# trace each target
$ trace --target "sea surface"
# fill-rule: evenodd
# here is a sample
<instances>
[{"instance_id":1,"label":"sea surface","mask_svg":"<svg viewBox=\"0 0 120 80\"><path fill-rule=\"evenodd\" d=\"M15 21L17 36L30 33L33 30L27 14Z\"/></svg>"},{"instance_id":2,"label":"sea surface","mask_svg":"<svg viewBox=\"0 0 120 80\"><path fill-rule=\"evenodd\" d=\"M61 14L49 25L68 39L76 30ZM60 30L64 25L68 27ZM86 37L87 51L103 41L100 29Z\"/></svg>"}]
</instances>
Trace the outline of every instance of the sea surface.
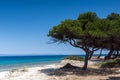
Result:
<instances>
[{"instance_id":1,"label":"sea surface","mask_svg":"<svg viewBox=\"0 0 120 80\"><path fill-rule=\"evenodd\" d=\"M39 65L40 66L51 64L60 62L64 57L69 56L67 55L46 55L42 56L39 55L35 56L0 56L0 72L3 71L14 69L26 67L34 67ZM85 56L83 55L78 55L83 57Z\"/></svg>"},{"instance_id":2,"label":"sea surface","mask_svg":"<svg viewBox=\"0 0 120 80\"><path fill-rule=\"evenodd\" d=\"M66 55L50 55L40 56L36 55L38 56L0 56L0 71L4 71L14 69L26 67L34 67L40 65L45 65L50 64L57 63L62 60L65 56L68 56Z\"/></svg>"}]
</instances>

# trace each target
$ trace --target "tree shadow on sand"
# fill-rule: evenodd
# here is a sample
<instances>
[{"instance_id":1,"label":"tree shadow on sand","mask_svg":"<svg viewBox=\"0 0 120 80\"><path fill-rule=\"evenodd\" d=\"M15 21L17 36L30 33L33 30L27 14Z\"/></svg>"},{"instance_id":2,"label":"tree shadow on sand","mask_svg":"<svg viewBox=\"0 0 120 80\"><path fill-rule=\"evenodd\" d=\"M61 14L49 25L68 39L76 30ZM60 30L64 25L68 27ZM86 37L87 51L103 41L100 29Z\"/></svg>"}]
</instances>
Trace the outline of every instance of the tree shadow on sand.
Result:
<instances>
[{"instance_id":1,"label":"tree shadow on sand","mask_svg":"<svg viewBox=\"0 0 120 80\"><path fill-rule=\"evenodd\" d=\"M81 76L79 75L84 76L95 75L93 76L97 75L96 76L100 75L104 75L105 77L105 75L116 74L120 74L120 72L117 72L116 69L111 69L107 68L109 69L105 68L98 68L100 69L94 68L89 68L86 70L82 70L82 68L81 67L77 67L72 65L68 63L69 64L67 64L64 66L60 68L55 68L57 69L51 68L45 69L39 70L39 71L48 75L51 76L55 75L56 76L61 76L72 75L76 75Z\"/></svg>"},{"instance_id":2,"label":"tree shadow on sand","mask_svg":"<svg viewBox=\"0 0 120 80\"><path fill-rule=\"evenodd\" d=\"M108 77L110 78L105 80L120 80L120 77L115 77L111 76L112 77Z\"/></svg>"}]
</instances>

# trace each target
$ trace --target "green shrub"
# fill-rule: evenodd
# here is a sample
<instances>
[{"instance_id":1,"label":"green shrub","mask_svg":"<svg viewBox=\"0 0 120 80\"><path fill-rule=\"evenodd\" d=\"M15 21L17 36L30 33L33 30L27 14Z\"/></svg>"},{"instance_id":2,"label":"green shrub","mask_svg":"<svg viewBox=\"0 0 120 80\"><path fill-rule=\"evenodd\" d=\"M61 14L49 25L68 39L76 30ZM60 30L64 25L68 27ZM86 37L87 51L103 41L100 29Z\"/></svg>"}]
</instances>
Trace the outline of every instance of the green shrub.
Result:
<instances>
[{"instance_id":1,"label":"green shrub","mask_svg":"<svg viewBox=\"0 0 120 80\"><path fill-rule=\"evenodd\" d=\"M115 68L120 67L120 58L116 58L118 59L112 59L101 63L101 68Z\"/></svg>"},{"instance_id":2,"label":"green shrub","mask_svg":"<svg viewBox=\"0 0 120 80\"><path fill-rule=\"evenodd\" d=\"M80 56L68 56L63 59L66 59L73 60L84 61L84 58Z\"/></svg>"}]
</instances>

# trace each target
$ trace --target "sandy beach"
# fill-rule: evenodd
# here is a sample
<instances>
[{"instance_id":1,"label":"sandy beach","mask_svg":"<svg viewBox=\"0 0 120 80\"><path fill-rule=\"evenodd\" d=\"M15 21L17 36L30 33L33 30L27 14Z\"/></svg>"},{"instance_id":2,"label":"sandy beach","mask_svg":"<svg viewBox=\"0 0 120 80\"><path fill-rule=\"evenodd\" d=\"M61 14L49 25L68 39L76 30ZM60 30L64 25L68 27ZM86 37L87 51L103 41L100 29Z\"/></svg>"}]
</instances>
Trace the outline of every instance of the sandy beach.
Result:
<instances>
[{"instance_id":1,"label":"sandy beach","mask_svg":"<svg viewBox=\"0 0 120 80\"><path fill-rule=\"evenodd\" d=\"M99 69L97 68L99 67L95 66L95 62L91 61L89 61L89 63L88 70L84 71L82 71L80 67L84 66L83 65L83 62L78 61L66 60L62 60L61 62L54 64L42 66L32 67L31 68L27 67L22 69L16 69L9 71L0 72L0 80L120 80L120 68L112 69ZM62 67L67 63L69 63L73 65L73 66L77 66L79 68L71 69L62 69ZM26 71L23 69L27 69Z\"/></svg>"}]
</instances>

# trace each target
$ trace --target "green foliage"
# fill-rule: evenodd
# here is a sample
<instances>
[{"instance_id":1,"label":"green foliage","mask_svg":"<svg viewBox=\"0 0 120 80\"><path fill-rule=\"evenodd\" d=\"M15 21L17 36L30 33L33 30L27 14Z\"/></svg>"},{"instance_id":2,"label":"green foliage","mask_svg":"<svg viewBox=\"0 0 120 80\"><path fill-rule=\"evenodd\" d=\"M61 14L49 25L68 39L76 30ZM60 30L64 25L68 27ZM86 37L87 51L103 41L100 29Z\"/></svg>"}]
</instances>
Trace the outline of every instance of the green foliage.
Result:
<instances>
[{"instance_id":1,"label":"green foliage","mask_svg":"<svg viewBox=\"0 0 120 80\"><path fill-rule=\"evenodd\" d=\"M68 56L63 59L75 60L80 61L84 61L84 58L80 56Z\"/></svg>"},{"instance_id":2,"label":"green foliage","mask_svg":"<svg viewBox=\"0 0 120 80\"><path fill-rule=\"evenodd\" d=\"M96 13L92 12L85 12L87 13L80 14L78 18L78 20L82 22L83 23L88 22L90 22L88 21L93 22L97 19L99 18L97 17Z\"/></svg>"},{"instance_id":3,"label":"green foliage","mask_svg":"<svg viewBox=\"0 0 120 80\"><path fill-rule=\"evenodd\" d=\"M81 27L78 26L81 26L81 22L80 24L77 20L66 20L62 22L60 22L62 23L57 26L54 26L52 30L50 30L48 36L50 36L54 38L55 39L62 41L68 41L70 39L79 38L80 35L82 35L81 30L82 30Z\"/></svg>"},{"instance_id":4,"label":"green foliage","mask_svg":"<svg viewBox=\"0 0 120 80\"><path fill-rule=\"evenodd\" d=\"M72 39L73 40L74 40L76 44L79 40L80 41L82 42L79 42L79 46L84 46L82 45L86 46L84 45L91 47L102 48L107 49L109 50L112 45L113 44L114 44L113 46L114 50L119 49L120 49L120 46L117 44L120 44L120 15L115 13L111 13L111 14L107 16L108 17L103 19L97 18L99 17L95 14L97 13L92 12L88 12L86 13L80 14L77 20L66 20L62 21L59 25L55 26L49 31L48 35L50 38L51 36L53 40L57 42L66 42L70 43ZM72 46L77 47L74 43ZM112 44L109 44L110 43ZM103 45L105 46L102 46Z\"/></svg>"},{"instance_id":5,"label":"green foliage","mask_svg":"<svg viewBox=\"0 0 120 80\"><path fill-rule=\"evenodd\" d=\"M120 68L120 58L116 58L118 59L111 59L107 61L101 63L101 68L113 68L117 67Z\"/></svg>"},{"instance_id":6,"label":"green foliage","mask_svg":"<svg viewBox=\"0 0 120 80\"><path fill-rule=\"evenodd\" d=\"M106 19L111 20L118 20L120 17L120 15L116 13L112 13L106 17L108 18Z\"/></svg>"}]
</instances>

